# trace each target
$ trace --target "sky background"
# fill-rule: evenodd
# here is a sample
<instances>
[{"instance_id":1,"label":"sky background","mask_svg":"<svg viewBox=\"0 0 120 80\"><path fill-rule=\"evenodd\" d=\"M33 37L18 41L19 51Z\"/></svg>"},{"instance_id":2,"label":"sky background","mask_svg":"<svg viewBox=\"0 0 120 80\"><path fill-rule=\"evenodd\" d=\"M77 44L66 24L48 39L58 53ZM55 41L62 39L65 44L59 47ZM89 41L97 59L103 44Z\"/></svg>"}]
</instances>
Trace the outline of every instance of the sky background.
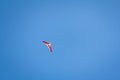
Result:
<instances>
[{"instance_id":1,"label":"sky background","mask_svg":"<svg viewBox=\"0 0 120 80\"><path fill-rule=\"evenodd\" d=\"M48 1L42 0L29 0L31 1L23 0L7 0L5 1L1 0L0 3L0 61L0 80L120 80L120 0L81 0L77 1L73 0L55 1L50 0ZM53 51L51 54L48 49L42 42L44 40L52 42Z\"/></svg>"}]
</instances>

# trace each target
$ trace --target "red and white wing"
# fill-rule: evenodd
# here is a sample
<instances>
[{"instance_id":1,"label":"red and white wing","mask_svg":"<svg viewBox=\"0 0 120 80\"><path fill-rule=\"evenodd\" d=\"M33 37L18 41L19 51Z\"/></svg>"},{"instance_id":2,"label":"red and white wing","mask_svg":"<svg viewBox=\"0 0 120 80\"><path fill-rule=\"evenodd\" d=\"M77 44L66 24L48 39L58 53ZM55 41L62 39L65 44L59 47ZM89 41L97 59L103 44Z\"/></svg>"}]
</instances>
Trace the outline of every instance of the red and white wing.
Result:
<instances>
[{"instance_id":1,"label":"red and white wing","mask_svg":"<svg viewBox=\"0 0 120 80\"><path fill-rule=\"evenodd\" d=\"M50 52L52 52L52 48L51 43L47 42L48 41L43 41L44 44L49 48Z\"/></svg>"},{"instance_id":2,"label":"red and white wing","mask_svg":"<svg viewBox=\"0 0 120 80\"><path fill-rule=\"evenodd\" d=\"M52 52L52 48L51 45L48 45L48 47L50 51L51 52Z\"/></svg>"}]
</instances>

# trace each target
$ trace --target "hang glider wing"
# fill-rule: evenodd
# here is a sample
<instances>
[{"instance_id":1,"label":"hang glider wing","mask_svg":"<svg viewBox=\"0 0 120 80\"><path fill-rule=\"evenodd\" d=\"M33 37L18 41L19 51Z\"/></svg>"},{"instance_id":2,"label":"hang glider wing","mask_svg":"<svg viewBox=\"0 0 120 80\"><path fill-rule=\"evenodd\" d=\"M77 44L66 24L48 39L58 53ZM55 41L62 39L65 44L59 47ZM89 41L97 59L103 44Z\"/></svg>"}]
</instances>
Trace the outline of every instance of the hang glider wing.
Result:
<instances>
[{"instance_id":1,"label":"hang glider wing","mask_svg":"<svg viewBox=\"0 0 120 80\"><path fill-rule=\"evenodd\" d=\"M51 43L47 42L48 41L43 41L43 43L47 46L50 51L51 52L52 52L52 48Z\"/></svg>"}]
</instances>

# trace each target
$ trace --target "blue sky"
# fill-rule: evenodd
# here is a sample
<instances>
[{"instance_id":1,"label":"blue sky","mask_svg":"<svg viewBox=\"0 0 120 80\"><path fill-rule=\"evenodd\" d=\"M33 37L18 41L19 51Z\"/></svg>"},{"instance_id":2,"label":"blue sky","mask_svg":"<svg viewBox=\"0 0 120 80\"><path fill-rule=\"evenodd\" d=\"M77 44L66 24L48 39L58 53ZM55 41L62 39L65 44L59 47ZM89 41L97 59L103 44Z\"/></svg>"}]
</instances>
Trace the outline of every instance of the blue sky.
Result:
<instances>
[{"instance_id":1,"label":"blue sky","mask_svg":"<svg viewBox=\"0 0 120 80\"><path fill-rule=\"evenodd\" d=\"M1 42L0 59L0 80L120 80L120 9L120 1L116 0L100 0L96 1L92 0L88 1L72 1L68 0L62 1L44 1L38 0L40 1L35 0L31 1L7 0L9 1L0 1L1 13L0 33L1 37L0 42ZM53 51L51 54L48 49L42 42L44 40L52 42Z\"/></svg>"}]
</instances>

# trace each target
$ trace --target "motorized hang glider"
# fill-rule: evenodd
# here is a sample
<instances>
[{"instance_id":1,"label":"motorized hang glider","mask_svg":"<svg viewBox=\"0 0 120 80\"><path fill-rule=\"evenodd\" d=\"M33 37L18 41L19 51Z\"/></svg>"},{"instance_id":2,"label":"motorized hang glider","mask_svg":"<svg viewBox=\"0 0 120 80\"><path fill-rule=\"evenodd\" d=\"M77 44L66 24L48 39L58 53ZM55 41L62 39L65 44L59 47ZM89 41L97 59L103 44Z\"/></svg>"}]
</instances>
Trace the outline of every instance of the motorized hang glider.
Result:
<instances>
[{"instance_id":1,"label":"motorized hang glider","mask_svg":"<svg viewBox=\"0 0 120 80\"><path fill-rule=\"evenodd\" d=\"M50 51L51 53L52 51L52 47L50 42L44 41L42 42L47 46Z\"/></svg>"}]
</instances>

